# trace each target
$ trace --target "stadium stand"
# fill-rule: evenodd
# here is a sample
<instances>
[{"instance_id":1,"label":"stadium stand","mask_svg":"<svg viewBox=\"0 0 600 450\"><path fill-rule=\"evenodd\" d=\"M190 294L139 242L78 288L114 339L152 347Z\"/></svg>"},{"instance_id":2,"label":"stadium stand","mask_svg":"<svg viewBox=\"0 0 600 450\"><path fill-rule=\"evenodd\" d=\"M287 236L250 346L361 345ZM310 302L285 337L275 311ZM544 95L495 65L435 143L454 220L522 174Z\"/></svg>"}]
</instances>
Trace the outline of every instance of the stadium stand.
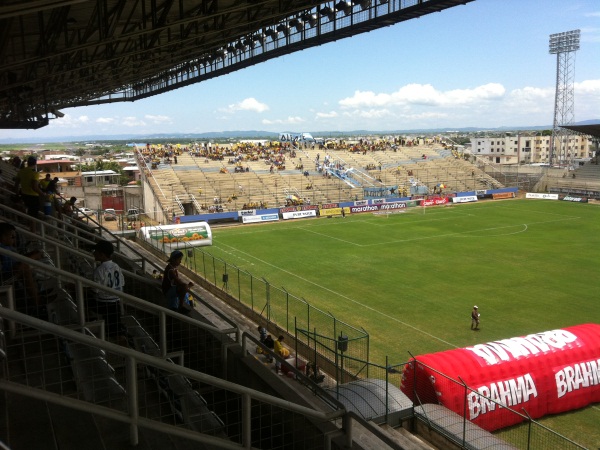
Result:
<instances>
[{"instance_id":1,"label":"stadium stand","mask_svg":"<svg viewBox=\"0 0 600 450\"><path fill-rule=\"evenodd\" d=\"M149 158L143 151L138 154L138 161L147 167L149 183L167 216L253 209L258 205L270 207L285 207L291 196L313 204L326 203L363 199L361 186L384 186L398 185L400 189L410 193L410 187L416 183L426 187L431 194L438 185L445 185L445 192L453 192L504 187L504 185L474 165L441 146L398 146L387 142L378 144L374 150L366 147L362 150L344 145L331 149L303 146L293 149L285 149L277 143L267 143L263 148L252 144L223 146L219 150L219 157L202 154L195 156L191 147L178 149L178 164L158 165L155 169L147 165ZM334 163L360 173L359 183L348 183L317 168L327 154ZM271 169L272 161L281 157L286 169ZM191 205L192 210L185 210L183 203Z\"/></svg>"}]
</instances>

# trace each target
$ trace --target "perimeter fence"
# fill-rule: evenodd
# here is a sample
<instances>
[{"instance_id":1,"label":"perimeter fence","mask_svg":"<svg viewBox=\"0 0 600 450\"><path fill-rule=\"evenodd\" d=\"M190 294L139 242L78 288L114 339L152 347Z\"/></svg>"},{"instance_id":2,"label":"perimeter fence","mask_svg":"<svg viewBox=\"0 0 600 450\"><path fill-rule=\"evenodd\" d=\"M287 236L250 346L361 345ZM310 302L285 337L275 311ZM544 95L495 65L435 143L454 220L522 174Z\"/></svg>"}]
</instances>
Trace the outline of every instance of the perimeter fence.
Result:
<instances>
[{"instance_id":1,"label":"perimeter fence","mask_svg":"<svg viewBox=\"0 0 600 450\"><path fill-rule=\"evenodd\" d=\"M332 314L311 305L307 300L288 291L284 288L275 286L264 277L257 277L233 264L212 255L199 247L192 247L182 241L176 246L187 255L182 264L191 271L199 275L208 283L242 305L264 321L268 328L277 329L297 338L297 342L309 346L309 337L304 333L299 333L298 330L317 330L320 341L319 350L332 367L336 367L337 342L345 342L345 355L357 361L369 361L369 335L364 329L360 329L340 320ZM163 239L157 239L153 245L167 255L173 249L170 245L163 243ZM355 373L361 370L361 365L354 365L350 370ZM305 349L297 353L304 354Z\"/></svg>"},{"instance_id":2,"label":"perimeter fence","mask_svg":"<svg viewBox=\"0 0 600 450\"><path fill-rule=\"evenodd\" d=\"M207 282L259 316L266 322L295 337L296 351L331 376L329 392L341 402L339 386L352 381L364 381L376 387L383 402L373 409L373 415L364 419L387 422L390 417L412 417L430 429L434 429L460 448L470 449L494 447L506 449L547 450L580 450L585 448L535 421L528 416L492 399L483 396L475 389L430 367L454 394L464 400L463 413L458 414L438 404L435 398L420 401L414 392L413 400L399 401L397 397L406 368L416 361L412 361L391 365L387 359L384 366L369 362L369 335L365 330L356 328L313 306L306 300L270 283L266 278L259 278L244 270L197 247L192 247L183 242L178 247L188 255L183 262L186 268L202 277ZM502 409L504 414L517 416L518 425L502 429L492 434L474 425L467 417L469 396L483 399L495 408ZM168 255L174 248L159 241L155 246ZM349 398L350 403L365 403L363 398ZM430 381L414 379L414 386Z\"/></svg>"}]
</instances>

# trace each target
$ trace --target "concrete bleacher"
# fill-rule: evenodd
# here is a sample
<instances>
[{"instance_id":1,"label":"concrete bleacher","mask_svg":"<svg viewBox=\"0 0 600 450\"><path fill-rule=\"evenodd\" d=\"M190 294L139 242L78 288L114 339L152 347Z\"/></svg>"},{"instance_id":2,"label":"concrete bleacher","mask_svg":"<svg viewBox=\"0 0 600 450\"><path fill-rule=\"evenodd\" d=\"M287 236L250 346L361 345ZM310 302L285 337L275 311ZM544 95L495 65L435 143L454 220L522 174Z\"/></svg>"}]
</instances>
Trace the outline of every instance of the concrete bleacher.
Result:
<instances>
[{"instance_id":1,"label":"concrete bleacher","mask_svg":"<svg viewBox=\"0 0 600 450\"><path fill-rule=\"evenodd\" d=\"M259 151L252 148L243 153L240 161L233 164L233 155L239 155L227 146L223 147L224 159L211 159L183 152L178 157L178 164L173 163L165 168L152 170L151 185L168 215L179 215L185 203L185 214L201 213L211 209L234 211L242 209L244 205L265 205L269 207L281 207L286 205L287 197L291 191L304 202L309 201L313 204L363 199L362 187L399 186L400 191L408 192L414 183L426 187L431 194L438 185L445 185L444 192L469 191L503 187L502 184L469 162L455 156L451 151L439 146L427 145L404 147L377 147L377 150L353 151L346 147L335 149L326 149L313 146L302 146L295 149L295 157L286 152L285 169L270 171L271 162L263 159L265 152L259 157ZM362 173L350 178L355 181L345 181L333 175L327 177L317 170L317 161L323 163L326 154L332 161L342 163L347 170L351 168ZM242 167L243 172L235 172L236 166Z\"/></svg>"}]
</instances>

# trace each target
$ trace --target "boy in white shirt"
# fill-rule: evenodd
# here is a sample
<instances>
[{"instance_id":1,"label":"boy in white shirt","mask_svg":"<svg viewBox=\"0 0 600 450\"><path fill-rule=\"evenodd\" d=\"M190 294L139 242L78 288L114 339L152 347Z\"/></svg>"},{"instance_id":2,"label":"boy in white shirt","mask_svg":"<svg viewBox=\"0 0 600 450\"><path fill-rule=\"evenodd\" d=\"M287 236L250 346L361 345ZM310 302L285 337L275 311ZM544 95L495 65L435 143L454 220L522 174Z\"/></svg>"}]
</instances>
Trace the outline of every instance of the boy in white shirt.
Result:
<instances>
[{"instance_id":1,"label":"boy in white shirt","mask_svg":"<svg viewBox=\"0 0 600 450\"><path fill-rule=\"evenodd\" d=\"M120 266L111 259L114 249L112 243L101 239L95 246L93 252L95 259L99 264L95 269L93 275L93 281L107 287L122 293L125 283L124 277ZM117 292L113 293L106 290L94 289L95 295L88 302L88 308L101 316L105 321L107 336L117 336L121 333L120 316L120 299Z\"/></svg>"}]
</instances>

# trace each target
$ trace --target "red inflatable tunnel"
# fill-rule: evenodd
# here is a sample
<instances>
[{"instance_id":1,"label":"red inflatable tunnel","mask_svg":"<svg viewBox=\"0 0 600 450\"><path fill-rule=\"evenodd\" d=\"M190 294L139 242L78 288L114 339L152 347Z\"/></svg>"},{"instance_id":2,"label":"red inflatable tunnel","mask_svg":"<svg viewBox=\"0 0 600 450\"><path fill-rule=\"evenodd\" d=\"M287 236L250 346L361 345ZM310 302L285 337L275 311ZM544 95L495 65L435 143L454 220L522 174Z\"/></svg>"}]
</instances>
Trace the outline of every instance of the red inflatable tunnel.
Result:
<instances>
[{"instance_id":1,"label":"red inflatable tunnel","mask_svg":"<svg viewBox=\"0 0 600 450\"><path fill-rule=\"evenodd\" d=\"M523 409L533 418L580 408L592 403L600 402L600 324L584 324L525 336L480 344L470 347L419 356L405 367L401 390L414 401L425 403L439 403L489 431L512 425L521 421L521 417L497 405L497 402L523 414ZM469 386L468 390L448 378L460 379Z\"/></svg>"}]
</instances>

